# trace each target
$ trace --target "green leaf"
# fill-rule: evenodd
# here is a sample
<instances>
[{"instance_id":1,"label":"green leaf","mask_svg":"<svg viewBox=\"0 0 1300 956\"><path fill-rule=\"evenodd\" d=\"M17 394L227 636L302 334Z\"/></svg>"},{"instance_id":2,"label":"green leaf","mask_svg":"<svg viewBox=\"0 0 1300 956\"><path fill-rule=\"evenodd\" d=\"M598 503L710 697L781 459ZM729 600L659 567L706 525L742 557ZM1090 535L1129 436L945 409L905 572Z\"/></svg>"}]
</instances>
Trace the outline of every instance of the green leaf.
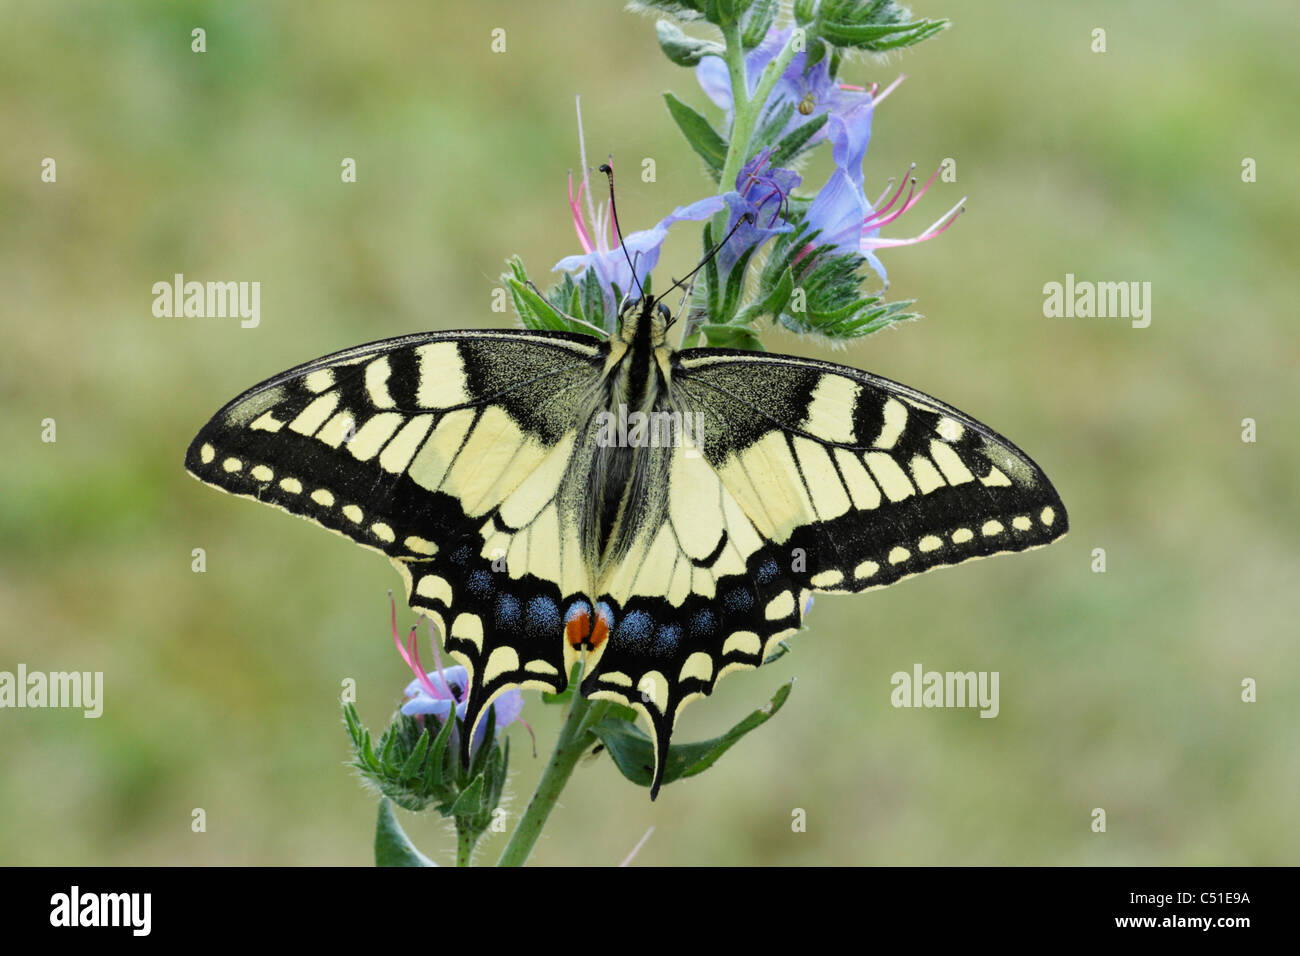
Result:
<instances>
[{"instance_id":1,"label":"green leaf","mask_svg":"<svg viewBox=\"0 0 1300 956\"><path fill-rule=\"evenodd\" d=\"M696 66L703 57L712 55L722 57L726 48L720 43L690 36L670 21L660 19L656 24L657 38L661 48L670 61L680 66L691 67Z\"/></svg>"},{"instance_id":2,"label":"green leaf","mask_svg":"<svg viewBox=\"0 0 1300 956\"><path fill-rule=\"evenodd\" d=\"M646 13L652 11L656 11L670 15L681 21L686 22L703 19L705 6L702 0L633 0L628 5L628 9L634 12Z\"/></svg>"},{"instance_id":3,"label":"green leaf","mask_svg":"<svg viewBox=\"0 0 1300 956\"><path fill-rule=\"evenodd\" d=\"M533 289L513 276L503 276L510 290L515 309L525 327L534 330L563 330L568 328L569 324L562 315Z\"/></svg>"},{"instance_id":4,"label":"green leaf","mask_svg":"<svg viewBox=\"0 0 1300 956\"><path fill-rule=\"evenodd\" d=\"M458 817L472 817L481 813L484 785L484 774L479 774L461 793L444 815Z\"/></svg>"},{"instance_id":5,"label":"green leaf","mask_svg":"<svg viewBox=\"0 0 1300 956\"><path fill-rule=\"evenodd\" d=\"M393 811L391 802L385 798L380 798L374 848L376 866L391 867L429 867L438 865L419 851L411 842L402 829Z\"/></svg>"},{"instance_id":6,"label":"green leaf","mask_svg":"<svg viewBox=\"0 0 1300 956\"><path fill-rule=\"evenodd\" d=\"M615 702L608 702L609 706L606 711L603 719L633 722L637 719L637 712L631 708Z\"/></svg>"},{"instance_id":7,"label":"green leaf","mask_svg":"<svg viewBox=\"0 0 1300 956\"><path fill-rule=\"evenodd\" d=\"M771 165L777 167L785 166L802 152L811 138L825 126L829 119L829 113L823 113L798 127L785 136L776 144L771 155Z\"/></svg>"},{"instance_id":8,"label":"green leaf","mask_svg":"<svg viewBox=\"0 0 1300 956\"><path fill-rule=\"evenodd\" d=\"M707 257L701 278L703 282L707 316L716 322L725 321L725 317L720 314L719 282L719 275L717 265L717 256L709 255L714 245L712 223L705 223L702 233L703 253Z\"/></svg>"},{"instance_id":9,"label":"green leaf","mask_svg":"<svg viewBox=\"0 0 1300 956\"><path fill-rule=\"evenodd\" d=\"M603 291L596 270L592 268L588 268L583 275L581 280L578 284L580 295L579 299L582 310L577 314L587 322L602 328L607 327L606 306Z\"/></svg>"},{"instance_id":10,"label":"green leaf","mask_svg":"<svg viewBox=\"0 0 1300 956\"><path fill-rule=\"evenodd\" d=\"M755 0L741 20L742 31L741 36L743 48L747 50L757 47L767 35L779 10L779 0Z\"/></svg>"},{"instance_id":11,"label":"green leaf","mask_svg":"<svg viewBox=\"0 0 1300 956\"><path fill-rule=\"evenodd\" d=\"M793 271L787 266L781 270L774 283L764 275L758 298L744 309L737 317L735 325L749 325L768 313L775 319L786 308L794 287Z\"/></svg>"},{"instance_id":12,"label":"green leaf","mask_svg":"<svg viewBox=\"0 0 1300 956\"><path fill-rule=\"evenodd\" d=\"M821 0L810 20L810 31L837 48L853 48L876 52L881 52L917 44L947 28L949 20L912 19L911 11L894 0ZM801 5L796 2L796 17ZM810 46L809 64L813 63Z\"/></svg>"},{"instance_id":13,"label":"green leaf","mask_svg":"<svg viewBox=\"0 0 1300 956\"><path fill-rule=\"evenodd\" d=\"M420 770L429 748L430 737L426 728L421 734L415 747L404 762L398 775L399 779L405 782L414 780L421 775Z\"/></svg>"},{"instance_id":14,"label":"green leaf","mask_svg":"<svg viewBox=\"0 0 1300 956\"><path fill-rule=\"evenodd\" d=\"M744 282L749 262L756 248L755 246L745 252L734 264L728 277L720 312L720 316L730 324L729 320L734 318L738 301L744 287Z\"/></svg>"},{"instance_id":15,"label":"green leaf","mask_svg":"<svg viewBox=\"0 0 1300 956\"><path fill-rule=\"evenodd\" d=\"M728 149L727 142L712 126L706 118L669 92L664 92L664 98L670 113L692 149L705 161L715 182L721 174L726 158Z\"/></svg>"},{"instance_id":16,"label":"green leaf","mask_svg":"<svg viewBox=\"0 0 1300 956\"><path fill-rule=\"evenodd\" d=\"M530 281L520 259L516 256L507 261L512 271L501 276L510 290L516 310L524 327L529 329L571 331L599 338L604 338L603 329L584 320L579 297L579 288L567 272L560 284L543 297ZM596 314L596 322L603 321L604 309L602 305ZM586 275L596 282L593 272L589 269ZM571 310L573 314L565 314L566 309Z\"/></svg>"},{"instance_id":17,"label":"green leaf","mask_svg":"<svg viewBox=\"0 0 1300 956\"><path fill-rule=\"evenodd\" d=\"M781 686L767 705L753 712L721 736L701 742L669 746L663 776L663 784L699 774L710 767L739 740L775 715L784 704L793 685L793 680ZM602 720L591 730L604 744L621 773L629 780L641 786L649 787L653 777L654 755L650 738L635 725L606 719Z\"/></svg>"},{"instance_id":18,"label":"green leaf","mask_svg":"<svg viewBox=\"0 0 1300 956\"><path fill-rule=\"evenodd\" d=\"M700 331L705 335L707 347L746 349L754 351L766 351L756 331L750 327L731 324L705 324Z\"/></svg>"},{"instance_id":19,"label":"green leaf","mask_svg":"<svg viewBox=\"0 0 1300 956\"><path fill-rule=\"evenodd\" d=\"M766 109L753 142L760 144L770 143L777 138L794 115L796 108L796 104L789 101L777 101L772 102Z\"/></svg>"}]
</instances>

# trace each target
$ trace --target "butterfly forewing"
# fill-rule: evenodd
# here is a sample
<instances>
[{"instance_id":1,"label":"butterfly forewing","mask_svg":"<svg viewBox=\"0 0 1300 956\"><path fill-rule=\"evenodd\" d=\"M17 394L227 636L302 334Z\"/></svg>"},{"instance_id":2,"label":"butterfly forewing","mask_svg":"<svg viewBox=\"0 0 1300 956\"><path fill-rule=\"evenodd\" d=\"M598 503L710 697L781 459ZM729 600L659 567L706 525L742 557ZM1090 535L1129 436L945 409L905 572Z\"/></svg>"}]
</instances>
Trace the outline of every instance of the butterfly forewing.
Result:
<instances>
[{"instance_id":1,"label":"butterfly forewing","mask_svg":"<svg viewBox=\"0 0 1300 956\"><path fill-rule=\"evenodd\" d=\"M476 332L411 336L362 346L295 368L248 390L217 413L190 445L185 465L198 479L234 494L257 499L313 521L391 558L405 581L410 604L437 621L451 651L469 670L471 724L498 693L519 684L559 691L567 682L560 638L564 591L588 593L591 581L572 558L574 547L553 502L573 438L575 410L598 381L604 355L598 343L583 337L544 333ZM570 555L568 575L560 574L564 554Z\"/></svg>"}]
</instances>

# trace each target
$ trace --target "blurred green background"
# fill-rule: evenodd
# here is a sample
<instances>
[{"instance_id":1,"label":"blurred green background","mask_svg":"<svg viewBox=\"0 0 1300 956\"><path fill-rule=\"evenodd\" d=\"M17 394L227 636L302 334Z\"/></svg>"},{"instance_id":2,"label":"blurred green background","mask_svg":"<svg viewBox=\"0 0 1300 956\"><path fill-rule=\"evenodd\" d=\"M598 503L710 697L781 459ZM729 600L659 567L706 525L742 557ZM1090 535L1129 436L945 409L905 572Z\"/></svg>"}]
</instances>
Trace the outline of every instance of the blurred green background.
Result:
<instances>
[{"instance_id":1,"label":"blurred green background","mask_svg":"<svg viewBox=\"0 0 1300 956\"><path fill-rule=\"evenodd\" d=\"M884 253L895 297L915 297L925 319L854 345L833 356L936 394L1003 431L1045 467L1071 511L1072 534L1049 549L932 574L862 598L820 597L794 652L768 669L735 676L684 714L677 740L713 735L798 677L787 708L703 776L670 786L653 805L602 757L579 769L533 859L548 864L617 863L653 824L639 861L655 864L1293 864L1300 860L1297 653L1296 241L1300 210L1297 26L1292 2L1035 4L926 0L916 12L953 18L955 28L910 52L846 67L847 82L909 78L877 112L867 184L954 158L958 175L887 232L910 236L966 194L966 215L936 243ZM506 255L520 252L537 278L576 246L565 202L565 171L578 165L573 96L581 93L590 159L657 160L657 183L622 177L621 221L635 229L706 193L706 181L661 104L668 87L703 108L693 76L661 57L650 21L609 0L535 3L5 2L0 57L0 285L4 303L0 515L0 669L104 671L106 707L97 721L70 710L0 710L0 862L16 864L368 864L376 803L349 772L338 697L342 680L355 678L362 718L381 728L409 678L388 637L386 590L399 584L387 562L305 523L201 487L180 466L187 441L223 402L276 370L356 343L419 330L511 324L490 307ZM999 670L1002 714L891 708L889 676L918 662L931 670ZM151 285L173 276L262 282L261 323L153 317ZM1044 318L1042 286L1065 277L1152 282L1153 322ZM516 727L512 808L521 809L542 768ZM415 841L444 863L454 845L440 820L401 815ZM697 256L698 235L683 227L669 243L662 268L682 273ZM526 713L547 752L559 719L530 692ZM826 356L818 344L771 333L771 349ZM825 179L825 156L803 169L812 188ZM340 183L341 158L356 158L359 182ZM490 833L480 859L494 861L505 836ZM40 182L42 158L57 159L57 184ZM207 53L190 52L193 27L207 29ZM57 420L57 444L40 442L42 419ZM1092 808L1108 811L1107 833L1090 831ZM1107 53L1090 52L1093 28L1107 29ZM207 573L190 572L194 547L207 549ZM1258 680L1258 703L1240 701L1245 677ZM1257 419L1258 443L1241 442L1244 417ZM1242 158L1257 160L1258 182L1242 183ZM1091 572L1093 548L1106 549L1108 572ZM190 832L194 807L207 811L207 832ZM791 832L793 809L807 811L807 833ZM495 27L506 29L506 53L488 48Z\"/></svg>"}]
</instances>

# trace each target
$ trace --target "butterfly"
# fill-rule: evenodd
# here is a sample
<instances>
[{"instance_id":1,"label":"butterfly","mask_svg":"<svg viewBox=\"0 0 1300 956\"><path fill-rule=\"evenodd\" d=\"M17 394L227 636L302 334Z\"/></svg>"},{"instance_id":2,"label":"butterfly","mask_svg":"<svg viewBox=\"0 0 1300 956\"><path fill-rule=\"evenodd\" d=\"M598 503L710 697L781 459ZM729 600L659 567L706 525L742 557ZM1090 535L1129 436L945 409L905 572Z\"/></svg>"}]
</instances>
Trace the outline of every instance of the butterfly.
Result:
<instances>
[{"instance_id":1,"label":"butterfly","mask_svg":"<svg viewBox=\"0 0 1300 956\"><path fill-rule=\"evenodd\" d=\"M666 341L670 318L664 305L644 296L623 306L617 331L606 340L561 331L450 331L404 336L351 348L290 369L247 390L218 411L191 442L184 465L200 481L314 521L388 557L402 576L411 607L433 619L470 680L466 724L474 728L496 696L516 686L561 692L580 661L582 694L630 706L649 720L656 761L651 797L658 793L673 726L683 707L733 671L755 668L800 626L811 592L866 592L943 565L1044 546L1067 532L1067 512L1043 471L1015 445L968 415L915 389L851 367L785 355L714 348L676 349Z\"/></svg>"}]
</instances>

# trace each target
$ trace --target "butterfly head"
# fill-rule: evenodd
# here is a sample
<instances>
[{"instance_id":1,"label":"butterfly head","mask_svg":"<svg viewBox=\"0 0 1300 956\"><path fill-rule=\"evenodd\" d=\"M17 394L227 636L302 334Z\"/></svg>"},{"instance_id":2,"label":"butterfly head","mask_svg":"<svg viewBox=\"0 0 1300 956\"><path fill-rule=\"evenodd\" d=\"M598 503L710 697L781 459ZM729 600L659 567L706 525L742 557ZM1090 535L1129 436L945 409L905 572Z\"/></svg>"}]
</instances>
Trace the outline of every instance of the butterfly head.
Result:
<instances>
[{"instance_id":1,"label":"butterfly head","mask_svg":"<svg viewBox=\"0 0 1300 956\"><path fill-rule=\"evenodd\" d=\"M673 322L669 308L660 300L644 295L636 299L626 298L620 313L620 338L630 346L640 340L648 343L651 348L657 348L665 342L667 331Z\"/></svg>"}]
</instances>

